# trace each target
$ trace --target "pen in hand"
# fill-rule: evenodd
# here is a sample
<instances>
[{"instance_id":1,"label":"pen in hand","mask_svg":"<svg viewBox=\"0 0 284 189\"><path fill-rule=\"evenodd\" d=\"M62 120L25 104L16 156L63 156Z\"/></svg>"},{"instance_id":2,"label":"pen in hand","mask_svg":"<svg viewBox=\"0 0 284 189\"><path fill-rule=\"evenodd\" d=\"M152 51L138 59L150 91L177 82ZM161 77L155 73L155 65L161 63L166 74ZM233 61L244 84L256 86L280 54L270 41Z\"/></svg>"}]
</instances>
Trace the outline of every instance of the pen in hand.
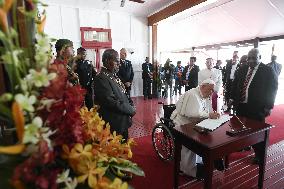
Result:
<instances>
[{"instance_id":1,"label":"pen in hand","mask_svg":"<svg viewBox=\"0 0 284 189\"><path fill-rule=\"evenodd\" d=\"M220 114L215 111L213 111L213 112L209 114L209 118L212 119L219 119L220 118Z\"/></svg>"}]
</instances>

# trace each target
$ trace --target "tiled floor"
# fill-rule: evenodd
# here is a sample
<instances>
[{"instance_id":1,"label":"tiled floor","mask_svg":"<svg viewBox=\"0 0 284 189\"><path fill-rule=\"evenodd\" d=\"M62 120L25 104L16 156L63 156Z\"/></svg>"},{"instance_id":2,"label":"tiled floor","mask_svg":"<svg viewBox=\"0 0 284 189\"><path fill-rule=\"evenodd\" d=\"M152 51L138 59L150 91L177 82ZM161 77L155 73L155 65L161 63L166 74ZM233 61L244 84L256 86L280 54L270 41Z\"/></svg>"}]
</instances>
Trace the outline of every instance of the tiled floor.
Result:
<instances>
[{"instance_id":1,"label":"tiled floor","mask_svg":"<svg viewBox=\"0 0 284 189\"><path fill-rule=\"evenodd\" d=\"M152 131L152 130L156 123L159 122L160 117L163 117L163 111L162 104L157 103L162 102L166 104L174 104L177 100L178 96L173 96L172 99L166 99L162 98L158 99L157 98L145 100L144 101L143 97L137 97L133 98L134 103L137 109L136 112L137 112L135 116L133 118L133 124L131 128L129 130L129 136L133 138L134 138L151 135Z\"/></svg>"}]
</instances>

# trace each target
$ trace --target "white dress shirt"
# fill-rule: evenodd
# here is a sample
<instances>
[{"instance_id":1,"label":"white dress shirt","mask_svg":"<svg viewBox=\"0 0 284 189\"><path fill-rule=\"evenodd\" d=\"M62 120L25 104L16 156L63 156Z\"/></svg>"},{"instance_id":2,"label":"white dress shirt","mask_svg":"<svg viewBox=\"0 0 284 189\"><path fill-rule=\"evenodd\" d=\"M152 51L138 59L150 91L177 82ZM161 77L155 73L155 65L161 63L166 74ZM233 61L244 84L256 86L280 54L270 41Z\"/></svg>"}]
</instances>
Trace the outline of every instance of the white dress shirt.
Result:
<instances>
[{"instance_id":1,"label":"white dress shirt","mask_svg":"<svg viewBox=\"0 0 284 189\"><path fill-rule=\"evenodd\" d=\"M237 68L237 64L236 64L232 65L232 66L230 74L230 79L233 80L234 78L235 72Z\"/></svg>"}]
</instances>

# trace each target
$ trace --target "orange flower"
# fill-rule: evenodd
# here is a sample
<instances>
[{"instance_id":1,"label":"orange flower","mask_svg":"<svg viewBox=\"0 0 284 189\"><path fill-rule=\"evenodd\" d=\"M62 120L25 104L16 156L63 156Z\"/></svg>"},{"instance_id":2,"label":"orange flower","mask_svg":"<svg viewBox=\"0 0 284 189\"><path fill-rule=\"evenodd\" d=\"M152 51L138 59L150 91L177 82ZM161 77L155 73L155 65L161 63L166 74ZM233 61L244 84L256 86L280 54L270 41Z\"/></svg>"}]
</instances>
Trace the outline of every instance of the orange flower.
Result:
<instances>
[{"instance_id":1,"label":"orange flower","mask_svg":"<svg viewBox=\"0 0 284 189\"><path fill-rule=\"evenodd\" d=\"M95 155L102 153L102 154L106 154L109 156L121 158L125 158L127 159L132 158L132 154L131 147L134 143L133 139L129 139L127 143L122 143L123 140L121 135L117 135L116 132L111 133L110 129L110 125L105 123L99 115L97 111L98 110L98 106L93 107L90 111L86 108L87 107L81 108L80 112L81 118L84 124L84 130L86 135L88 139L92 141L93 148L92 151Z\"/></svg>"},{"instance_id":2,"label":"orange flower","mask_svg":"<svg viewBox=\"0 0 284 189\"><path fill-rule=\"evenodd\" d=\"M4 4L3 5L0 9L0 21L1 29L6 33L8 32L8 28L7 13L10 9L12 5L15 2L12 0L5 0Z\"/></svg>"},{"instance_id":3,"label":"orange flower","mask_svg":"<svg viewBox=\"0 0 284 189\"><path fill-rule=\"evenodd\" d=\"M11 154L18 154L24 151L25 150L25 146L22 142L24 133L24 126L25 122L24 117L22 110L20 106L17 102L14 102L12 105L12 113L16 127L17 135L20 142L20 143L16 145L6 146L0 146L0 153Z\"/></svg>"},{"instance_id":4,"label":"orange flower","mask_svg":"<svg viewBox=\"0 0 284 189\"><path fill-rule=\"evenodd\" d=\"M23 152L25 148L25 145L23 144L16 144L18 145L7 146L3 146L1 147L0 145L0 153L9 154L18 154Z\"/></svg>"},{"instance_id":5,"label":"orange flower","mask_svg":"<svg viewBox=\"0 0 284 189\"><path fill-rule=\"evenodd\" d=\"M14 2L14 0L5 0L5 4L4 2L2 9L7 13L10 9Z\"/></svg>"},{"instance_id":6,"label":"orange flower","mask_svg":"<svg viewBox=\"0 0 284 189\"><path fill-rule=\"evenodd\" d=\"M37 30L39 33L43 33L45 24L46 24L46 14L43 14L41 20L40 19L37 23Z\"/></svg>"},{"instance_id":7,"label":"orange flower","mask_svg":"<svg viewBox=\"0 0 284 189\"><path fill-rule=\"evenodd\" d=\"M7 13L2 9L0 9L0 22L1 28L5 34L6 33L8 32L8 26L7 17Z\"/></svg>"},{"instance_id":8,"label":"orange flower","mask_svg":"<svg viewBox=\"0 0 284 189\"><path fill-rule=\"evenodd\" d=\"M14 121L16 128L18 138L20 142L22 142L24 133L24 127L25 121L22 109L20 105L15 101L14 103L13 101L12 108L12 113Z\"/></svg>"}]
</instances>

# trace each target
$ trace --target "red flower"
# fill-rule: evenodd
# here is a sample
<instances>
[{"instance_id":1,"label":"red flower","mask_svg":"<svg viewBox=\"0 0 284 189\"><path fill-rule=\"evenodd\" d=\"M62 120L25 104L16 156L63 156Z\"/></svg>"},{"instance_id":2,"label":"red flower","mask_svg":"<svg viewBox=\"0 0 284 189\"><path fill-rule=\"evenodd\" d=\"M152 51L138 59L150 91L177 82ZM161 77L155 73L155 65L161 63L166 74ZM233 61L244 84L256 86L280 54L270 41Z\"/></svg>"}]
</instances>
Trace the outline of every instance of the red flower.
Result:
<instances>
[{"instance_id":1,"label":"red flower","mask_svg":"<svg viewBox=\"0 0 284 189\"><path fill-rule=\"evenodd\" d=\"M57 75L57 77L53 80L51 82L49 86L44 89L42 93L41 98L56 99L56 100L61 99L62 99L65 91L65 88L69 85L70 85L67 81L67 71L65 66L60 64L52 64L49 69L49 72L52 73L56 73Z\"/></svg>"},{"instance_id":2,"label":"red flower","mask_svg":"<svg viewBox=\"0 0 284 189\"><path fill-rule=\"evenodd\" d=\"M38 157L35 157L39 159L39 163L42 164L52 163L54 160L55 159L53 151L50 151L48 145L46 141L40 141L39 144L39 150Z\"/></svg>"},{"instance_id":3,"label":"red flower","mask_svg":"<svg viewBox=\"0 0 284 189\"><path fill-rule=\"evenodd\" d=\"M57 176L60 172L60 169L52 169L44 168L41 173L36 179L35 182L36 188L43 189L58 189L56 181L57 177Z\"/></svg>"},{"instance_id":4,"label":"red flower","mask_svg":"<svg viewBox=\"0 0 284 189\"><path fill-rule=\"evenodd\" d=\"M68 112L65 116L61 117L62 119L62 121L60 125L58 125L57 131L54 135L54 140L56 144L57 145L62 146L60 145L66 144L69 146L71 146L76 143L83 143L83 127L80 115L77 111L71 111L73 112Z\"/></svg>"},{"instance_id":5,"label":"red flower","mask_svg":"<svg viewBox=\"0 0 284 189\"><path fill-rule=\"evenodd\" d=\"M79 110L83 104L84 98L86 91L85 89L81 88L81 86L77 85L76 86L68 87L66 88L65 93L65 101L67 113L69 111L79 111Z\"/></svg>"},{"instance_id":6,"label":"red flower","mask_svg":"<svg viewBox=\"0 0 284 189\"><path fill-rule=\"evenodd\" d=\"M65 66L61 64L54 64L50 67L49 71L57 73L57 77L52 81L50 85L43 90L41 98L54 99L57 101L50 106L50 111L44 110L40 111L40 115L42 118L52 130L56 130L56 133L51 137L54 141L56 146L59 146L65 144L69 146L75 143L83 143L83 132L82 121L80 117L79 110L83 104L84 96L86 91L78 85L73 86L68 82L67 77L67 71Z\"/></svg>"},{"instance_id":7,"label":"red flower","mask_svg":"<svg viewBox=\"0 0 284 189\"><path fill-rule=\"evenodd\" d=\"M46 142L47 141L41 141L40 140L38 153L35 153L27 159L14 170L14 174L12 178L13 182L18 181L22 181L27 184L34 184L35 182L36 188L43 189L53 188L55 189L57 187L56 182L57 175L60 171L61 169L54 166L55 155L53 151L50 151Z\"/></svg>"}]
</instances>

